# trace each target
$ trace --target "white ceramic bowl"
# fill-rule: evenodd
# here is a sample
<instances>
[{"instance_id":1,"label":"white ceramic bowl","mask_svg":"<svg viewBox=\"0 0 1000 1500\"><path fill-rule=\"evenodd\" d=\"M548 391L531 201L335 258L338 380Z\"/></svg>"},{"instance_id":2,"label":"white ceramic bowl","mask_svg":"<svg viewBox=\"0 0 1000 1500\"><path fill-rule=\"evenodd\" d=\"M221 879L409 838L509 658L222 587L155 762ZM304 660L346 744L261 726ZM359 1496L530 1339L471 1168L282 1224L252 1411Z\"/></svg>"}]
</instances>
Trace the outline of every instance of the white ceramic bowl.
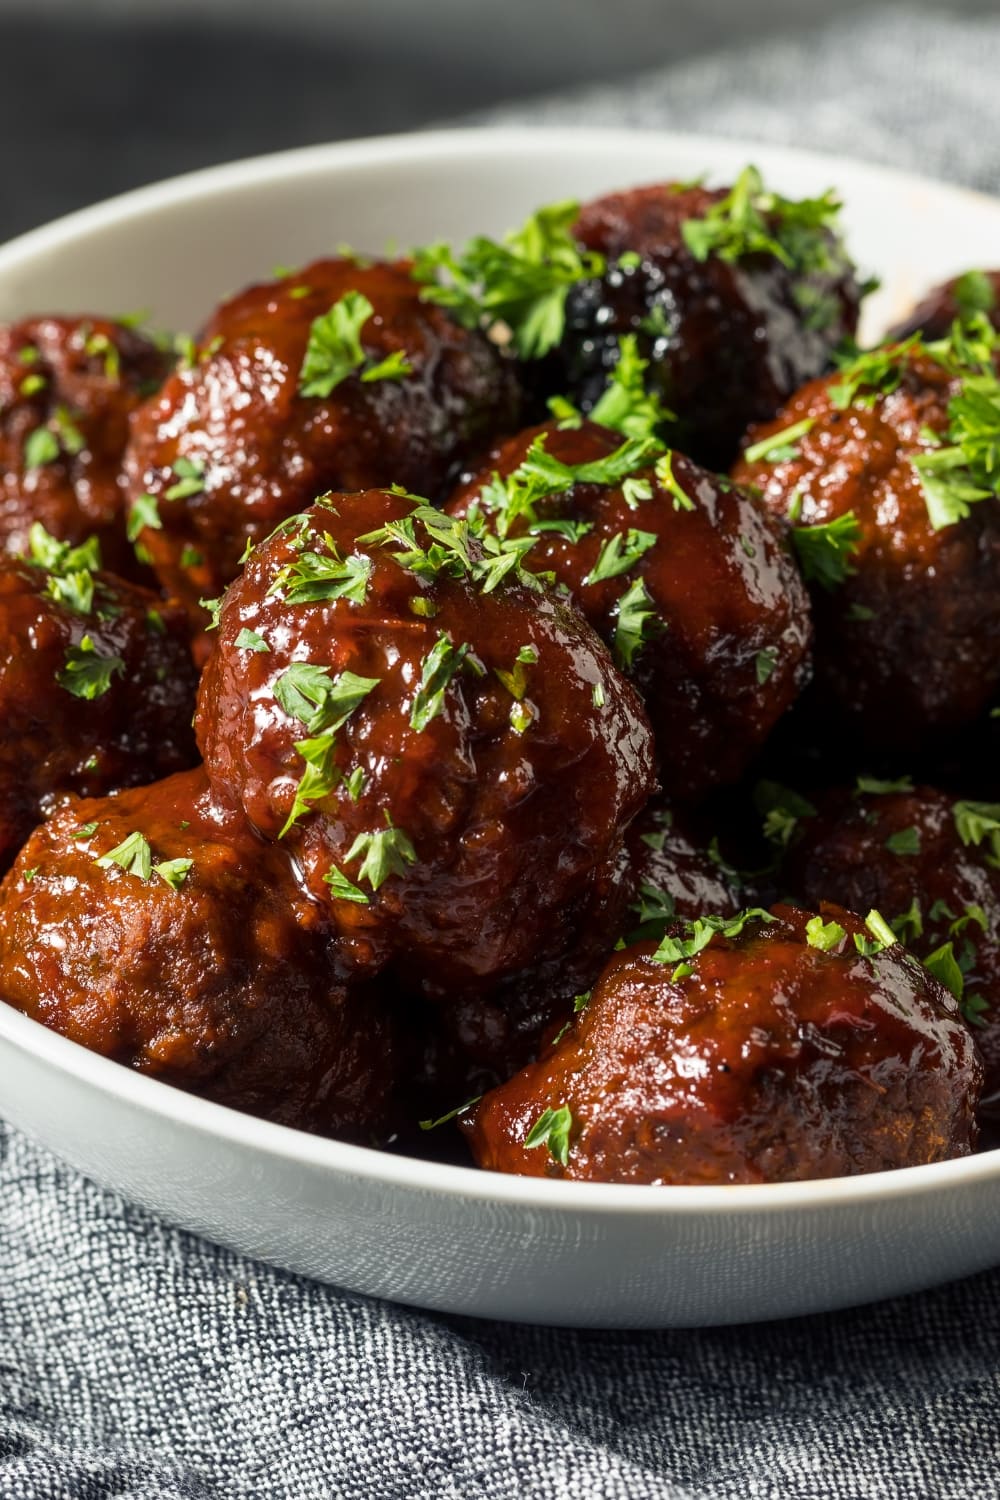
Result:
<instances>
[{"instance_id":1,"label":"white ceramic bowl","mask_svg":"<svg viewBox=\"0 0 1000 1500\"><path fill-rule=\"evenodd\" d=\"M0 1113L94 1178L187 1228L281 1266L368 1293L444 1310L551 1323L652 1326L739 1322L824 1310L916 1289L1000 1262L1000 1153L868 1177L766 1187L657 1188L546 1182L404 1159L303 1135L196 1099L102 1060L0 1004ZM886 283L869 310L869 333L908 307L926 285L971 265L1000 266L1000 202L873 167L785 150L655 133L513 131L428 134L304 150L204 172L127 195L34 232L0 250L0 319L50 310L121 312L147 307L161 326L193 327L219 297L282 262L295 264L347 241L362 249L504 230L540 203L669 177L729 179L751 158L777 188L798 196L834 185L845 198L847 235L861 267L882 273Z\"/></svg>"}]
</instances>

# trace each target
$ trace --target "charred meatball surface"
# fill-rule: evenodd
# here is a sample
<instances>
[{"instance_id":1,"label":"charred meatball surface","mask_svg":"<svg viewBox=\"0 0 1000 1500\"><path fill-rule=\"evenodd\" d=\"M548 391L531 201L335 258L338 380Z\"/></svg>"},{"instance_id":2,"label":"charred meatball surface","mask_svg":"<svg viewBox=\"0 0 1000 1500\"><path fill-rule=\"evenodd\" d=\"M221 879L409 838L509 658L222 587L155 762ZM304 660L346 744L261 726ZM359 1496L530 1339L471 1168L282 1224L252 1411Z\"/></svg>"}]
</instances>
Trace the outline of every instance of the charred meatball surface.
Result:
<instances>
[{"instance_id":1,"label":"charred meatball surface","mask_svg":"<svg viewBox=\"0 0 1000 1500\"><path fill-rule=\"evenodd\" d=\"M795 565L770 518L745 493L672 451L655 460L656 445L622 445L621 435L589 422L576 429L551 426L531 429L493 448L479 473L458 488L446 508L455 516L479 516L499 535L535 538L524 564L533 571L553 573L641 691L656 735L661 781L668 795L691 801L715 786L736 780L809 678L811 629L809 601ZM615 453L637 452L631 473L593 483L587 470L615 473Z\"/></svg>"},{"instance_id":2,"label":"charred meatball surface","mask_svg":"<svg viewBox=\"0 0 1000 1500\"><path fill-rule=\"evenodd\" d=\"M666 955L649 942L615 955L582 1012L544 1058L483 1099L461 1122L479 1166L508 1172L583 1180L686 1185L793 1181L865 1173L968 1155L977 1140L974 1113L982 1081L982 1064L950 994L896 943L868 957L855 946L874 944L861 919L832 906L818 918L788 907L776 907L770 919L731 924L686 959L692 943L675 940Z\"/></svg>"},{"instance_id":3,"label":"charred meatball surface","mask_svg":"<svg viewBox=\"0 0 1000 1500\"><path fill-rule=\"evenodd\" d=\"M365 991L350 991L334 979L324 916L297 888L285 852L262 844L240 816L214 800L201 770L101 799L71 801L34 833L0 891L0 996L12 1006L96 1052L209 1099L290 1125L366 1142L386 1126L393 1081L392 1037L378 1007Z\"/></svg>"},{"instance_id":4,"label":"charred meatball surface","mask_svg":"<svg viewBox=\"0 0 1000 1500\"><path fill-rule=\"evenodd\" d=\"M397 493L373 491L327 497L255 550L221 608L217 645L202 680L196 728L210 777L268 839L284 839L314 897L328 907L351 965L368 970L399 954L413 982L435 995L495 983L545 959L555 962L573 952L599 911L630 820L652 789L652 743L641 704L587 624L534 579L517 573L515 553L489 552L464 525Z\"/></svg>"},{"instance_id":5,"label":"charred meatball surface","mask_svg":"<svg viewBox=\"0 0 1000 1500\"><path fill-rule=\"evenodd\" d=\"M737 876L708 847L673 809L655 798L632 824L627 835L625 882L630 904L630 927L671 918L694 919L704 913L730 917L736 915L742 904Z\"/></svg>"},{"instance_id":6,"label":"charred meatball surface","mask_svg":"<svg viewBox=\"0 0 1000 1500\"><path fill-rule=\"evenodd\" d=\"M237 573L244 547L267 536L279 521L305 508L322 492L395 483L427 494L438 491L461 456L515 422L517 398L509 363L482 334L461 328L444 310L424 302L406 264L374 264L341 259L319 261L284 279L251 287L220 306L204 330L197 351L135 419L127 463L132 500L150 495L158 516L140 534L163 586L197 611L198 599L217 595Z\"/></svg>"},{"instance_id":7,"label":"charred meatball surface","mask_svg":"<svg viewBox=\"0 0 1000 1500\"><path fill-rule=\"evenodd\" d=\"M1000 870L996 864L1000 806L962 800L928 787L892 789L877 792L843 789L827 795L820 803L818 815L800 819L784 871L785 885L794 895L812 904L826 898L859 912L875 907L887 917L908 947L921 959L937 953L940 974L948 974L986 1063L985 1106L996 1114L1000 1092Z\"/></svg>"},{"instance_id":8,"label":"charred meatball surface","mask_svg":"<svg viewBox=\"0 0 1000 1500\"><path fill-rule=\"evenodd\" d=\"M31 523L38 521L56 538L77 545L94 534L99 538L105 563L111 570L131 576L137 563L126 535L126 498L123 462L131 414L166 378L173 359L136 330L104 318L39 317L0 327L0 547L13 555L26 551Z\"/></svg>"},{"instance_id":9,"label":"charred meatball surface","mask_svg":"<svg viewBox=\"0 0 1000 1500\"><path fill-rule=\"evenodd\" d=\"M0 868L5 868L52 798L69 791L90 796L152 780L194 764L197 757L191 725L197 681L189 650L186 614L146 590L89 566L98 556L94 547L71 548L35 531L31 559L0 559L0 856Z\"/></svg>"},{"instance_id":10,"label":"charred meatball surface","mask_svg":"<svg viewBox=\"0 0 1000 1500\"><path fill-rule=\"evenodd\" d=\"M1000 501L994 496L969 505L963 518L932 516L918 463L949 442L951 402L964 391L966 380L917 345L882 352L869 377L846 374L805 386L772 423L751 432L753 443L732 473L738 483L756 486L774 515L794 520L807 574L811 574L816 637L816 709L875 749L904 749L970 726L994 699L1000 684Z\"/></svg>"},{"instance_id":11,"label":"charred meatball surface","mask_svg":"<svg viewBox=\"0 0 1000 1500\"><path fill-rule=\"evenodd\" d=\"M767 420L799 385L828 368L833 350L856 329L861 293L853 268L831 228L835 209L815 211L813 224L796 228L797 206L764 191L755 174L730 190L668 182L611 194L583 206L573 232L581 245L606 257L606 274L572 289L566 303L566 333L546 372L553 389L571 394L587 411L599 397L618 356L617 339L632 332L650 361L649 382L678 419L672 440L709 467L727 468L748 423ZM744 235L736 218L736 195L756 203L757 232Z\"/></svg>"}]
</instances>

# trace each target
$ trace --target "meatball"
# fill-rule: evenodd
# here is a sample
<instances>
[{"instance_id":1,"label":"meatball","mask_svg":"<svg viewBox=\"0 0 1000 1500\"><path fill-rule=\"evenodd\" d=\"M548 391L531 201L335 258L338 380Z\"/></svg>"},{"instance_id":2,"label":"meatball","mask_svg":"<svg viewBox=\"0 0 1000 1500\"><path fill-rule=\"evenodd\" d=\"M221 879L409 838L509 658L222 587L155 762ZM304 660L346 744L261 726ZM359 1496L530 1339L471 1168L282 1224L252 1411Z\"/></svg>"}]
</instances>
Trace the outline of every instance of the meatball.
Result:
<instances>
[{"instance_id":1,"label":"meatball","mask_svg":"<svg viewBox=\"0 0 1000 1500\"><path fill-rule=\"evenodd\" d=\"M289 1125L362 1141L386 1129L393 1084L393 1048L388 1023L365 990L347 989L333 974L326 923L319 908L299 893L284 849L261 843L241 817L214 799L201 770L101 799L70 801L33 834L0 891L0 994L7 1003L84 1046L196 1094Z\"/></svg>"},{"instance_id":2,"label":"meatball","mask_svg":"<svg viewBox=\"0 0 1000 1500\"><path fill-rule=\"evenodd\" d=\"M889 336L893 340L904 340L919 332L927 341L947 338L955 321L978 312L987 313L994 327L1000 329L1000 271L969 271L932 289L902 322L895 327Z\"/></svg>"},{"instance_id":3,"label":"meatball","mask_svg":"<svg viewBox=\"0 0 1000 1500\"><path fill-rule=\"evenodd\" d=\"M704 912L727 917L735 916L741 906L739 876L717 856L713 856L678 817L677 813L658 799L650 804L630 827L627 838L625 883L630 902L631 926L659 923L675 918L694 919Z\"/></svg>"},{"instance_id":4,"label":"meatball","mask_svg":"<svg viewBox=\"0 0 1000 1500\"><path fill-rule=\"evenodd\" d=\"M986 1062L985 1107L998 1112L1000 1091L1000 871L996 863L1000 807L957 799L930 788L860 779L861 790L836 790L821 801L818 815L800 820L784 871L786 889L811 904L826 898L860 912L874 906L884 913L907 946L922 959L938 954L931 967L950 979Z\"/></svg>"},{"instance_id":5,"label":"meatball","mask_svg":"<svg viewBox=\"0 0 1000 1500\"><path fill-rule=\"evenodd\" d=\"M197 351L136 416L126 463L132 498L151 522L140 533L162 584L198 614L198 599L216 595L237 573L245 546L263 539L283 519L305 508L323 491L394 483L429 494L441 489L456 461L472 447L515 423L515 389L509 363L482 334L461 328L444 309L424 303L407 266L340 259L315 262L293 276L251 287L220 306L205 328Z\"/></svg>"},{"instance_id":6,"label":"meatball","mask_svg":"<svg viewBox=\"0 0 1000 1500\"><path fill-rule=\"evenodd\" d=\"M795 539L812 591L816 632L816 711L874 751L902 749L968 727L989 705L1000 686L1000 503L989 487L965 501L976 476L969 469L939 467L955 458L955 404L971 380L983 378L980 366L961 362L956 351L940 358L913 342L873 352L830 381L816 381L802 389L773 422L752 431L753 442L733 471L736 482L758 487L768 510L797 522Z\"/></svg>"},{"instance_id":7,"label":"meatball","mask_svg":"<svg viewBox=\"0 0 1000 1500\"><path fill-rule=\"evenodd\" d=\"M673 451L654 461L657 445L623 443L620 435L589 422L577 428L535 427L493 448L477 475L460 486L446 507L452 514L481 516L490 529L510 538L536 536L525 566L554 574L642 692L656 737L662 785L671 798L694 800L714 786L737 780L809 677L811 628L808 599L795 565L770 518L745 493Z\"/></svg>"},{"instance_id":8,"label":"meatball","mask_svg":"<svg viewBox=\"0 0 1000 1500\"><path fill-rule=\"evenodd\" d=\"M103 318L39 317L0 327L0 548L14 554L26 551L31 523L38 521L55 537L75 545L96 534L108 568L126 575L135 573L136 561L126 535L123 459L131 413L162 383L170 369L171 357L134 329Z\"/></svg>"},{"instance_id":9,"label":"meatball","mask_svg":"<svg viewBox=\"0 0 1000 1500\"><path fill-rule=\"evenodd\" d=\"M467 527L398 492L332 495L286 524L254 553L222 603L217 644L201 681L197 733L213 785L243 806L252 824L268 839L284 839L299 864L306 887L327 909L356 968L372 970L399 954L410 978L432 995L499 982L543 958L554 964L572 952L599 914L627 824L652 791L652 743L641 704L585 621L517 566L517 553L476 538Z\"/></svg>"},{"instance_id":10,"label":"meatball","mask_svg":"<svg viewBox=\"0 0 1000 1500\"><path fill-rule=\"evenodd\" d=\"M792 1181L864 1173L968 1155L976 1142L975 1109L982 1080L982 1064L950 993L897 943L884 948L858 917L828 905L818 915L780 906L726 923L691 923L661 944L643 942L614 956L585 1007L545 1056L482 1100L460 1123L479 1165L503 1171L585 1180L688 1185Z\"/></svg>"},{"instance_id":11,"label":"meatball","mask_svg":"<svg viewBox=\"0 0 1000 1500\"><path fill-rule=\"evenodd\" d=\"M618 355L619 336L634 332L651 363L650 383L678 419L671 440L710 468L727 467L749 422L768 420L792 392L829 366L832 352L856 328L862 291L833 228L837 206L832 198L795 203L766 192L752 167L732 189L708 189L696 184L664 183L606 195L582 208L573 233L582 246L607 258L606 273L572 288L566 302L566 332L546 374L552 390L565 390L589 410L601 393Z\"/></svg>"},{"instance_id":12,"label":"meatball","mask_svg":"<svg viewBox=\"0 0 1000 1500\"><path fill-rule=\"evenodd\" d=\"M197 681L189 650L185 613L144 589L96 569L96 546L71 548L34 529L28 559L0 559L0 870L5 868L52 798L67 791L92 796L154 779L192 765L197 758L191 724Z\"/></svg>"}]
</instances>

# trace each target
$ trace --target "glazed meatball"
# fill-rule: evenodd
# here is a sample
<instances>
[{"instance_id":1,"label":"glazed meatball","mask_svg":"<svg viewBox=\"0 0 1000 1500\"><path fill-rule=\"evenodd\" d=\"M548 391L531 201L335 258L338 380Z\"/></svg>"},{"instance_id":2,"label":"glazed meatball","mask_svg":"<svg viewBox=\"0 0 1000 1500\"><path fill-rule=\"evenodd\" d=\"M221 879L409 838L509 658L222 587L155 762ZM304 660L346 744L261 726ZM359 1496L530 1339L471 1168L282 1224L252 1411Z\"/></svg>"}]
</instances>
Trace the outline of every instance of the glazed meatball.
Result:
<instances>
[{"instance_id":1,"label":"glazed meatball","mask_svg":"<svg viewBox=\"0 0 1000 1500\"><path fill-rule=\"evenodd\" d=\"M96 546L69 548L36 529L29 559L0 559L0 860L4 870L53 797L69 791L92 796L152 780L193 764L197 758L191 724L197 680L188 645L188 627L184 612L147 591L88 565L97 561Z\"/></svg>"},{"instance_id":2,"label":"glazed meatball","mask_svg":"<svg viewBox=\"0 0 1000 1500\"><path fill-rule=\"evenodd\" d=\"M386 1128L393 1083L392 1037L379 1008L365 991L348 989L333 975L325 921L318 907L300 895L284 850L260 842L240 816L214 800L201 770L101 799L71 801L33 834L0 891L0 994L7 1003L73 1040L132 1068L227 1105L298 1127L363 1141Z\"/></svg>"},{"instance_id":3,"label":"glazed meatball","mask_svg":"<svg viewBox=\"0 0 1000 1500\"><path fill-rule=\"evenodd\" d=\"M406 264L368 264L342 259L318 261L296 274L246 289L218 309L204 330L197 352L136 417L127 463L132 500L156 511L140 535L163 586L197 611L199 598L215 596L237 573L245 546L266 537L279 521L307 507L322 491L394 484L428 493L439 491L457 460L472 447L514 424L516 399L509 363L480 333L463 329L442 309L423 302Z\"/></svg>"},{"instance_id":4,"label":"glazed meatball","mask_svg":"<svg viewBox=\"0 0 1000 1500\"><path fill-rule=\"evenodd\" d=\"M996 863L996 836L1000 828L1000 807L957 799L927 787L900 789L864 778L860 790L839 789L821 800L818 816L800 819L783 873L789 892L811 904L828 898L859 912L875 907L885 914L908 947L923 960L950 944L934 966L950 977L986 1062L985 1107L997 1112L1000 1089L1000 871Z\"/></svg>"},{"instance_id":5,"label":"glazed meatball","mask_svg":"<svg viewBox=\"0 0 1000 1500\"><path fill-rule=\"evenodd\" d=\"M172 358L134 329L106 319L40 317L0 327L0 549L15 554L26 551L31 523L38 521L55 537L75 545L96 534L108 568L128 576L135 572L136 560L126 535L123 459L131 413L163 382Z\"/></svg>"},{"instance_id":6,"label":"glazed meatball","mask_svg":"<svg viewBox=\"0 0 1000 1500\"><path fill-rule=\"evenodd\" d=\"M651 364L650 383L678 419L671 441L711 468L727 467L749 422L768 420L792 392L829 366L832 351L856 329L861 294L852 266L832 228L836 206L831 198L798 205L765 192L752 168L731 191L668 182L607 195L583 207L573 232L582 246L607 258L605 274L574 287L566 302L566 332L546 375L552 390L568 393L588 411L602 392L617 357L619 336L634 332Z\"/></svg>"},{"instance_id":7,"label":"glazed meatball","mask_svg":"<svg viewBox=\"0 0 1000 1500\"><path fill-rule=\"evenodd\" d=\"M676 918L693 919L704 913L732 917L740 910L740 886L735 872L693 835L675 811L656 798L632 824L627 835L625 882L630 904L630 926L634 928Z\"/></svg>"},{"instance_id":8,"label":"glazed meatball","mask_svg":"<svg viewBox=\"0 0 1000 1500\"><path fill-rule=\"evenodd\" d=\"M534 571L551 571L642 692L657 741L661 783L670 797L694 800L714 786L736 781L809 677L811 628L808 599L794 563L772 522L748 495L673 451L655 459L656 445L622 445L621 435L589 422L577 428L534 427L494 448L476 477L461 485L447 506L451 514L481 516L489 528L510 538L536 536L525 565ZM623 476L613 454L637 453L631 472ZM590 481L588 469L614 476Z\"/></svg>"},{"instance_id":9,"label":"glazed meatball","mask_svg":"<svg viewBox=\"0 0 1000 1500\"><path fill-rule=\"evenodd\" d=\"M968 1155L977 1140L974 1114L982 1080L982 1064L949 992L897 943L883 948L860 919L831 905L818 916L782 906L709 930L693 922L658 945L644 942L614 956L585 1007L544 1057L485 1098L461 1123L479 1165L501 1171L584 1180L685 1185L774 1182L852 1175Z\"/></svg>"},{"instance_id":10,"label":"glazed meatball","mask_svg":"<svg viewBox=\"0 0 1000 1500\"><path fill-rule=\"evenodd\" d=\"M936 453L953 449L953 405L980 370L953 357L940 360L915 343L863 355L854 370L804 387L773 422L751 432L753 442L733 471L736 482L758 487L767 509L796 523L795 540L811 583L816 629L816 711L874 751L906 748L966 728L988 707L1000 686L1000 501L985 488L974 503L953 505L948 498L974 483L971 472L935 470Z\"/></svg>"},{"instance_id":11,"label":"glazed meatball","mask_svg":"<svg viewBox=\"0 0 1000 1500\"><path fill-rule=\"evenodd\" d=\"M987 313L994 327L1000 329L1000 271L971 271L933 288L905 319L893 329L889 337L894 340L904 340L918 332L928 341L946 338L955 322L977 312Z\"/></svg>"},{"instance_id":12,"label":"glazed meatball","mask_svg":"<svg viewBox=\"0 0 1000 1500\"><path fill-rule=\"evenodd\" d=\"M331 496L286 524L254 552L221 606L217 644L201 681L197 733L213 785L241 805L257 830L292 849L306 886L328 911L354 968L371 971L398 954L411 980L433 996L496 983L543 959L555 964L573 952L600 914L627 824L652 791L652 743L641 704L585 622L530 575L517 573L516 555L405 494L373 491Z\"/></svg>"}]
</instances>

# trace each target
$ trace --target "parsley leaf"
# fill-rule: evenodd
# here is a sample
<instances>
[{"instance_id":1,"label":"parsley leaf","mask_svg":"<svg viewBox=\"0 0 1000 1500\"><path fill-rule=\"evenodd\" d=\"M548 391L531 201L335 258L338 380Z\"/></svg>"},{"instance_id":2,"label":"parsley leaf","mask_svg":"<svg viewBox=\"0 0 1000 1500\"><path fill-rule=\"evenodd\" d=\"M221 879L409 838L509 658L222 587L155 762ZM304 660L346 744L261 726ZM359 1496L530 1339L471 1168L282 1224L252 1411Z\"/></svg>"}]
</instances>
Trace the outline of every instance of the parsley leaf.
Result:
<instances>
[{"instance_id":1,"label":"parsley leaf","mask_svg":"<svg viewBox=\"0 0 1000 1500\"><path fill-rule=\"evenodd\" d=\"M309 551L300 553L296 559L281 568L268 591L269 596L281 592L287 603L328 602L343 598L357 604L364 604L372 566L371 558L352 554L343 559L331 540L328 553Z\"/></svg>"},{"instance_id":2,"label":"parsley leaf","mask_svg":"<svg viewBox=\"0 0 1000 1500\"><path fill-rule=\"evenodd\" d=\"M584 586L601 582L621 575L629 571L658 541L658 534L629 528L626 534L617 533L602 543L598 556L592 568L582 581Z\"/></svg>"},{"instance_id":3,"label":"parsley leaf","mask_svg":"<svg viewBox=\"0 0 1000 1500\"><path fill-rule=\"evenodd\" d=\"M162 521L160 517L156 497L145 492L134 499L129 510L126 526L127 541L134 543L144 528L162 530Z\"/></svg>"},{"instance_id":4,"label":"parsley leaf","mask_svg":"<svg viewBox=\"0 0 1000 1500\"><path fill-rule=\"evenodd\" d=\"M759 649L755 656L755 672L758 685L763 686L769 681L775 669L780 654L778 646L772 646Z\"/></svg>"},{"instance_id":5,"label":"parsley leaf","mask_svg":"<svg viewBox=\"0 0 1000 1500\"><path fill-rule=\"evenodd\" d=\"M658 395L646 389L644 377L649 361L640 356L636 334L626 334L619 339L619 358L612 371L610 383L592 409L590 419L594 422L636 438L654 438L663 425L674 419L675 414L664 407Z\"/></svg>"},{"instance_id":6,"label":"parsley leaf","mask_svg":"<svg viewBox=\"0 0 1000 1500\"><path fill-rule=\"evenodd\" d=\"M96 857L94 862L103 869L114 865L143 880L150 879L152 871L152 857L150 845L141 832L135 831L127 836L125 840L106 854Z\"/></svg>"},{"instance_id":7,"label":"parsley leaf","mask_svg":"<svg viewBox=\"0 0 1000 1500\"><path fill-rule=\"evenodd\" d=\"M771 923L777 919L763 908L746 908L731 919L713 914L683 921L682 925L691 936L683 938L668 933L651 956L653 962L675 964L690 959L702 951L717 934L727 940L740 936L748 922L755 921Z\"/></svg>"},{"instance_id":8,"label":"parsley leaf","mask_svg":"<svg viewBox=\"0 0 1000 1500\"><path fill-rule=\"evenodd\" d=\"M815 418L810 417L802 420L764 438L746 448L743 453L743 460L752 464L764 460L772 464L790 459L797 456L798 450L796 446L798 439L809 433L815 424Z\"/></svg>"},{"instance_id":9,"label":"parsley leaf","mask_svg":"<svg viewBox=\"0 0 1000 1500\"><path fill-rule=\"evenodd\" d=\"M989 857L1000 860L1000 804L961 800L953 804L953 817L957 833L964 846L977 845L986 841L989 847Z\"/></svg>"},{"instance_id":10,"label":"parsley leaf","mask_svg":"<svg viewBox=\"0 0 1000 1500\"><path fill-rule=\"evenodd\" d=\"M248 628L240 629L234 643L236 648L249 650L255 653L270 653L270 647L262 635Z\"/></svg>"},{"instance_id":11,"label":"parsley leaf","mask_svg":"<svg viewBox=\"0 0 1000 1500\"><path fill-rule=\"evenodd\" d=\"M921 846L920 834L918 829L914 826L910 826L897 831L885 838L885 847L891 852L900 856L913 856L919 854Z\"/></svg>"},{"instance_id":12,"label":"parsley leaf","mask_svg":"<svg viewBox=\"0 0 1000 1500\"><path fill-rule=\"evenodd\" d=\"M381 679L366 678L347 670L332 678L330 668L296 661L277 677L273 685L274 698L289 716L302 721L310 735L338 730L355 711L362 701L378 686Z\"/></svg>"},{"instance_id":13,"label":"parsley leaf","mask_svg":"<svg viewBox=\"0 0 1000 1500\"><path fill-rule=\"evenodd\" d=\"M806 931L807 943L821 951L828 952L837 947L846 937L846 931L843 926L835 921L824 922L822 916L816 914L806 923Z\"/></svg>"},{"instance_id":14,"label":"parsley leaf","mask_svg":"<svg viewBox=\"0 0 1000 1500\"><path fill-rule=\"evenodd\" d=\"M563 1167L567 1167L570 1145L570 1133L573 1127L573 1118L569 1106L563 1105L556 1109L547 1108L537 1119L526 1135L524 1145L526 1149L533 1149L539 1146L547 1146L551 1157Z\"/></svg>"},{"instance_id":15,"label":"parsley leaf","mask_svg":"<svg viewBox=\"0 0 1000 1500\"><path fill-rule=\"evenodd\" d=\"M205 487L205 475L204 462L185 456L179 456L172 465L172 471L176 477L176 482L166 489L163 497L168 501L178 501L202 493Z\"/></svg>"},{"instance_id":16,"label":"parsley leaf","mask_svg":"<svg viewBox=\"0 0 1000 1500\"><path fill-rule=\"evenodd\" d=\"M420 681L411 707L410 724L415 731L422 732L433 719L443 711L445 693L452 679L460 669L471 648L466 642L456 648L447 634L442 633L423 661Z\"/></svg>"},{"instance_id":17,"label":"parsley leaf","mask_svg":"<svg viewBox=\"0 0 1000 1500\"><path fill-rule=\"evenodd\" d=\"M664 626L642 579L637 579L621 596L617 605L617 620L613 641L614 654L618 664L627 670L632 666L638 651Z\"/></svg>"},{"instance_id":18,"label":"parsley leaf","mask_svg":"<svg viewBox=\"0 0 1000 1500\"><path fill-rule=\"evenodd\" d=\"M825 589L831 590L844 581L847 576L855 571L850 560L857 549L861 538L861 527L853 511L848 511L829 522L793 527L791 534L793 545L803 576L807 582L815 582Z\"/></svg>"},{"instance_id":19,"label":"parsley leaf","mask_svg":"<svg viewBox=\"0 0 1000 1500\"><path fill-rule=\"evenodd\" d=\"M831 189L819 197L792 200L766 189L759 170L748 165L739 176L728 194L710 206L702 218L684 221L681 234L687 247L696 260L705 261L713 254L730 263L755 254L770 255L801 275L838 269L845 263L840 243L831 232L842 205Z\"/></svg>"},{"instance_id":20,"label":"parsley leaf","mask_svg":"<svg viewBox=\"0 0 1000 1500\"><path fill-rule=\"evenodd\" d=\"M89 635L83 635L78 646L70 646L66 652L64 668L55 676L58 684L75 697L92 701L104 695L110 687L113 675L124 673L125 664L122 658L116 655L105 656L98 653Z\"/></svg>"},{"instance_id":21,"label":"parsley leaf","mask_svg":"<svg viewBox=\"0 0 1000 1500\"><path fill-rule=\"evenodd\" d=\"M347 878L336 866L331 866L330 870L323 876L324 883L328 885L333 899L344 900L355 904L370 905L370 898Z\"/></svg>"},{"instance_id":22,"label":"parsley leaf","mask_svg":"<svg viewBox=\"0 0 1000 1500\"><path fill-rule=\"evenodd\" d=\"M160 862L152 866L152 872L158 875L172 890L179 891L194 864L193 858L177 858L172 860Z\"/></svg>"},{"instance_id":23,"label":"parsley leaf","mask_svg":"<svg viewBox=\"0 0 1000 1500\"><path fill-rule=\"evenodd\" d=\"M501 244L483 236L472 239L458 252L443 242L414 251L413 278L425 284L422 297L450 309L459 322L468 327L501 323L509 329L514 350L523 359L539 359L557 345L564 333L566 296L576 282L603 274L606 263L602 255L582 250L570 232L578 213L578 203L569 200L544 207L529 218L519 230L508 233Z\"/></svg>"},{"instance_id":24,"label":"parsley leaf","mask_svg":"<svg viewBox=\"0 0 1000 1500\"><path fill-rule=\"evenodd\" d=\"M924 967L961 1003L964 991L964 976L955 955L952 942L948 940L923 959Z\"/></svg>"},{"instance_id":25,"label":"parsley leaf","mask_svg":"<svg viewBox=\"0 0 1000 1500\"><path fill-rule=\"evenodd\" d=\"M324 314L313 320L299 376L298 391L301 396L326 398L345 379L357 370L362 370L361 380L369 382L385 379L399 380L412 373L412 367L402 351L395 351L380 361L366 364L367 357L361 342L361 330L375 312L372 303L360 292L353 290L347 292Z\"/></svg>"},{"instance_id":26,"label":"parsley leaf","mask_svg":"<svg viewBox=\"0 0 1000 1500\"><path fill-rule=\"evenodd\" d=\"M418 862L418 857L411 841L404 830L390 824L384 829L358 835L345 856L344 864L360 858L361 862L357 877L359 882L367 880L373 892L377 892L381 886L389 877L405 875L406 867Z\"/></svg>"}]
</instances>

